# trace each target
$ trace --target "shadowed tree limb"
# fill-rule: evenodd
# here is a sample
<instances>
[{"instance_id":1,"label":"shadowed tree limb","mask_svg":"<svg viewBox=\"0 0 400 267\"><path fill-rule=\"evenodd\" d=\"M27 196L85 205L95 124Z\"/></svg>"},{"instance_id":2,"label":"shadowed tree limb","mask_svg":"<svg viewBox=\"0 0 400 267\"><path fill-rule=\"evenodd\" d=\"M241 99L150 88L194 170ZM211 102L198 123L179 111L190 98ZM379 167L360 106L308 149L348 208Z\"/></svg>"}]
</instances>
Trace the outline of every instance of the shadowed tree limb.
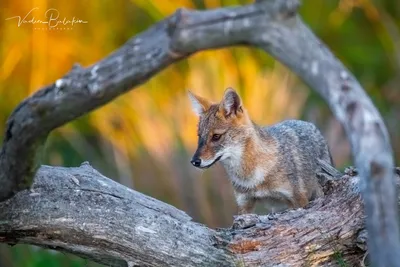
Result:
<instances>
[{"instance_id":1,"label":"shadowed tree limb","mask_svg":"<svg viewBox=\"0 0 400 267\"><path fill-rule=\"evenodd\" d=\"M20 191L30 187L39 164L38 159L47 135L54 129L102 105L147 80L169 65L199 51L237 45L245 45L259 47L286 65L325 99L335 115L344 127L351 143L354 159L363 183L363 193L367 218L367 230L371 237L369 247L373 265L383 266L400 266L400 251L397 209L397 189L394 182L392 152L386 128L379 113L356 79L332 54L329 50L310 30L297 15L298 0L263 0L250 5L202 11L179 10L173 15L130 40L121 48L99 62L87 68L76 66L66 75L22 102L14 111L8 120L4 139L0 154L0 200L6 200Z\"/></svg>"}]
</instances>

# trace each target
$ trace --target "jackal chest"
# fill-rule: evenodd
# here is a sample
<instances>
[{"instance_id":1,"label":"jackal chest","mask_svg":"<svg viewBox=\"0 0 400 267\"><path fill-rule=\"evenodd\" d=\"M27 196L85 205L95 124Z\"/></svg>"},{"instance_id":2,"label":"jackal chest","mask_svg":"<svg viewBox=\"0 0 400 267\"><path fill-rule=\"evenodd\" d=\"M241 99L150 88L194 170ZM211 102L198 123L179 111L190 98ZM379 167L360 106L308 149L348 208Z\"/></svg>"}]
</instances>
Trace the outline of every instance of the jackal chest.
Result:
<instances>
[{"instance_id":1,"label":"jackal chest","mask_svg":"<svg viewBox=\"0 0 400 267\"><path fill-rule=\"evenodd\" d=\"M240 194L245 194L247 197L259 199L272 199L291 198L293 193L289 184L285 183L277 183L273 181L274 177L270 175L266 171L261 168L256 168L250 176L242 176L238 173L231 169L228 173L235 191Z\"/></svg>"},{"instance_id":2,"label":"jackal chest","mask_svg":"<svg viewBox=\"0 0 400 267\"><path fill-rule=\"evenodd\" d=\"M255 190L256 192L256 188L265 181L266 175L265 171L261 168L257 168L252 172L251 173L246 175L242 170L233 168L228 168L230 169L226 169L229 177L234 187L242 188L244 191Z\"/></svg>"}]
</instances>

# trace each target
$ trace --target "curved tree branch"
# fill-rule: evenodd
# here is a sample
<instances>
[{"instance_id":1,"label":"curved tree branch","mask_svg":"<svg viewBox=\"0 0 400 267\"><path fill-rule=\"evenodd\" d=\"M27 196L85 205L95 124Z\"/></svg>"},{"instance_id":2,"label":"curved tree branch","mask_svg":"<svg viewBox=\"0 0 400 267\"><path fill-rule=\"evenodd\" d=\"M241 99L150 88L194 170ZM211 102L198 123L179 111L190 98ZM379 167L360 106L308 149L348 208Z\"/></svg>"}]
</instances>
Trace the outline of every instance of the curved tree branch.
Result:
<instances>
[{"instance_id":1,"label":"curved tree branch","mask_svg":"<svg viewBox=\"0 0 400 267\"><path fill-rule=\"evenodd\" d=\"M101 61L87 68L76 67L56 82L42 89L21 103L10 116L0 155L0 200L8 199L18 192L30 187L39 164L38 159L47 135L52 130L108 102L132 88L144 82L165 67L198 51L236 45L247 45L261 48L288 66L316 91L322 95L344 127L350 140L356 165L365 184L363 192L366 208L368 231L370 235L370 254L374 265L383 266L400 266L400 255L399 232L397 222L397 212L396 189L392 172L393 164L392 153L387 131L381 117L369 98L355 78L332 54L308 28L297 15L298 0L263 0L247 6L226 8L204 11L191 11L182 9L129 41L121 48Z\"/></svg>"}]
</instances>

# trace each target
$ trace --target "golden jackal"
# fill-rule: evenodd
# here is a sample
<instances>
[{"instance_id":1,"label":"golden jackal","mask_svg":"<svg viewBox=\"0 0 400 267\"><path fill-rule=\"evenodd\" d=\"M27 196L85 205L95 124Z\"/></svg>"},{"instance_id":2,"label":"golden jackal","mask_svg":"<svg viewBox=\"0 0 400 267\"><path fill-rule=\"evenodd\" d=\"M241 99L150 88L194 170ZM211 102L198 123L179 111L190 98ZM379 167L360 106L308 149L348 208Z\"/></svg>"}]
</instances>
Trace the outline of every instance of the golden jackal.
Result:
<instances>
[{"instance_id":1,"label":"golden jackal","mask_svg":"<svg viewBox=\"0 0 400 267\"><path fill-rule=\"evenodd\" d=\"M261 127L253 123L242 104L241 99L234 89L228 88L225 93L221 103L213 103L201 97L189 92L194 111L199 115L198 134L198 147L191 161L194 166L200 168L208 168L218 161L222 163L233 185L236 200L240 214L252 212L257 200L264 200L280 210L288 208L297 208L306 206L312 200L323 195L322 189L316 174L319 169L318 158L333 165L329 149L322 135L313 123L297 120L287 120L268 127Z\"/></svg>"}]
</instances>

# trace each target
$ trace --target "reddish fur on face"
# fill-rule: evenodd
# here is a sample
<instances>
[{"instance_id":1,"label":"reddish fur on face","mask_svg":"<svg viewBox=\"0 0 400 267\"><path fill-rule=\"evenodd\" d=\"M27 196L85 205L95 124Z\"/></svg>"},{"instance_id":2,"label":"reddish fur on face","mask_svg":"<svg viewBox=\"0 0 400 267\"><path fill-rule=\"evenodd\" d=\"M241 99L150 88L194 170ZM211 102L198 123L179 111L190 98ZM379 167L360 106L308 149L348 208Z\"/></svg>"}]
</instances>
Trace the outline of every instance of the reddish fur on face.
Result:
<instances>
[{"instance_id":1,"label":"reddish fur on face","mask_svg":"<svg viewBox=\"0 0 400 267\"><path fill-rule=\"evenodd\" d=\"M201 160L200 168L206 168L212 166L216 161L220 161L225 168L232 183L240 213L247 213L252 211L256 200L269 200L287 208L304 207L310 200L323 194L315 173L317 166L316 162L318 158L331 162L329 156L329 151L323 138L315 126L306 122L290 120L266 128L262 128L252 122L237 93L229 87L225 92L223 98L220 103L213 103L192 93L189 94L193 104L194 109L199 116L198 132L199 144L193 158Z\"/></svg>"}]
</instances>

